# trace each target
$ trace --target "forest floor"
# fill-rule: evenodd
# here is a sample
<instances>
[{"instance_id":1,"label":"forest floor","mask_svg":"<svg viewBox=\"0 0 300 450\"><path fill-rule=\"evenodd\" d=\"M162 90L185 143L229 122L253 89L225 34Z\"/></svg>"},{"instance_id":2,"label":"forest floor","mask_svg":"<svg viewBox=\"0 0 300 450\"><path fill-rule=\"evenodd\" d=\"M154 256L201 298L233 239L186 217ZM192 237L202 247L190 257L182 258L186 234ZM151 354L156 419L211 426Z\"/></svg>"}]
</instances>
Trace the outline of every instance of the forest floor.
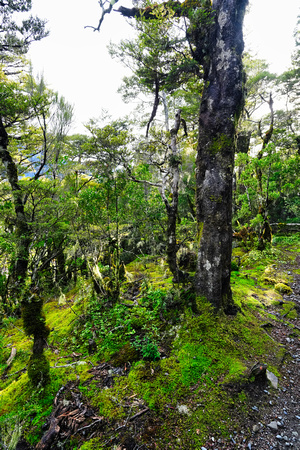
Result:
<instances>
[{"instance_id":1,"label":"forest floor","mask_svg":"<svg viewBox=\"0 0 300 450\"><path fill-rule=\"evenodd\" d=\"M51 298L44 304L47 320L52 330L48 343L47 355L51 368L51 385L36 392L32 390L26 374L26 362L30 354L31 340L25 337L18 320L6 320L4 334L0 334L3 344L2 361L6 361L12 348L17 348L17 354L11 366L0 364L0 449L23 450L109 450L233 450L267 450L300 449L300 265L299 240L293 246L281 245L264 259L260 253L254 252L254 261L248 259L232 277L234 296L241 306L241 311L236 317L216 316L206 304L197 305L201 310L194 311L183 287L184 298L162 294L159 282L169 283L168 273L158 261L146 260L140 266L135 263L130 267L137 280L130 283L119 303L113 305L95 298L92 310L88 309L92 301L91 284L87 283L66 294L64 303ZM148 360L139 349L146 336L156 339L161 357ZM251 376L251 367L258 362L266 365L273 378L272 384L263 370L261 375ZM141 283L145 281L142 267L156 286L142 292ZM291 287L289 295L280 293L273 288L281 280ZM149 354L155 350L155 346L146 348Z\"/></svg>"}]
</instances>

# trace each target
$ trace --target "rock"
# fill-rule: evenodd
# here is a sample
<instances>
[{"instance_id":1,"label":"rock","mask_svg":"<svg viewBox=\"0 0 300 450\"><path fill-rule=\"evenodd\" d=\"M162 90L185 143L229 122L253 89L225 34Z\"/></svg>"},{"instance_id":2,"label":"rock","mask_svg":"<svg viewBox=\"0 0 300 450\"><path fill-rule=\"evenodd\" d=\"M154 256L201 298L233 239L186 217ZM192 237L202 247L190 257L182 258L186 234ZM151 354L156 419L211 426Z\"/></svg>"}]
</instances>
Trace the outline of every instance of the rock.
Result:
<instances>
[{"instance_id":1,"label":"rock","mask_svg":"<svg viewBox=\"0 0 300 450\"><path fill-rule=\"evenodd\" d=\"M273 430L277 431L278 430L278 426L276 421L271 421L267 426Z\"/></svg>"},{"instance_id":2,"label":"rock","mask_svg":"<svg viewBox=\"0 0 300 450\"><path fill-rule=\"evenodd\" d=\"M260 426L256 424L257 425L253 425L252 429L254 433L257 433L259 431L260 427Z\"/></svg>"},{"instance_id":3,"label":"rock","mask_svg":"<svg viewBox=\"0 0 300 450\"><path fill-rule=\"evenodd\" d=\"M273 373L268 370L266 370L266 374L267 378L270 382L273 388L274 387L276 390L278 387L278 379Z\"/></svg>"},{"instance_id":4,"label":"rock","mask_svg":"<svg viewBox=\"0 0 300 450\"><path fill-rule=\"evenodd\" d=\"M266 364L258 362L253 365L250 371L250 377L254 375L256 377L254 378L264 376L266 372L267 366Z\"/></svg>"},{"instance_id":5,"label":"rock","mask_svg":"<svg viewBox=\"0 0 300 450\"><path fill-rule=\"evenodd\" d=\"M293 430L292 435L297 438L298 438L299 434L298 432L294 431Z\"/></svg>"}]
</instances>

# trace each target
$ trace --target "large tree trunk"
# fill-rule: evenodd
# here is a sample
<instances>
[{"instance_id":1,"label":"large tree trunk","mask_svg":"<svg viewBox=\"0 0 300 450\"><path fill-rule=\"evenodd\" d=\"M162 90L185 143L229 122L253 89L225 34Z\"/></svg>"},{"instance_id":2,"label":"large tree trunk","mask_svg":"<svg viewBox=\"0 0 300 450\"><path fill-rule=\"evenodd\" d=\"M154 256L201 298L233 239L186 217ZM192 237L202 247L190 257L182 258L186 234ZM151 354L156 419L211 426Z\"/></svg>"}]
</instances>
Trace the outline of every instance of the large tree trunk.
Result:
<instances>
[{"instance_id":1,"label":"large tree trunk","mask_svg":"<svg viewBox=\"0 0 300 450\"><path fill-rule=\"evenodd\" d=\"M242 64L243 41L242 26L247 0L214 0L212 7L213 22L209 31L209 41L204 69L205 77L205 85L200 110L198 147L196 172L197 190L196 197L199 234L199 245L197 271L195 278L195 285L197 293L212 303L218 310L222 309L227 313L234 313L236 309L233 303L230 282L232 242L232 185L234 161L236 125L243 105L243 94L244 76Z\"/></svg>"}]
</instances>

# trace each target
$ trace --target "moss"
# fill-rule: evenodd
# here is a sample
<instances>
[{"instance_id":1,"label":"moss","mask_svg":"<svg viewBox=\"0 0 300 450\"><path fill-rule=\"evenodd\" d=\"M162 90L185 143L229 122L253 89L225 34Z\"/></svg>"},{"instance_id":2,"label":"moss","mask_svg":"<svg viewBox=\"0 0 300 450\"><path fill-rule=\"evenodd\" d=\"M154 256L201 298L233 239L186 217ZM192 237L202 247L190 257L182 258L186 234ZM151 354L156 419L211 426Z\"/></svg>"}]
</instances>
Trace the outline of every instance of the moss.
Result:
<instances>
[{"instance_id":1,"label":"moss","mask_svg":"<svg viewBox=\"0 0 300 450\"><path fill-rule=\"evenodd\" d=\"M209 198L211 202L222 203L223 200L221 195L217 197L215 196L210 196Z\"/></svg>"},{"instance_id":2,"label":"moss","mask_svg":"<svg viewBox=\"0 0 300 450\"><path fill-rule=\"evenodd\" d=\"M210 147L210 151L212 154L216 154L223 151L233 147L233 142L231 138L224 134L221 134L221 135L214 139L214 140Z\"/></svg>"},{"instance_id":3,"label":"moss","mask_svg":"<svg viewBox=\"0 0 300 450\"><path fill-rule=\"evenodd\" d=\"M276 284L275 285L275 290L280 293L283 294L288 294L288 295L292 293L292 289L287 285L282 283L278 283Z\"/></svg>"},{"instance_id":4,"label":"moss","mask_svg":"<svg viewBox=\"0 0 300 450\"><path fill-rule=\"evenodd\" d=\"M27 372L30 380L34 387L40 385L38 384L44 385L48 383L50 379L49 372L50 367L49 362L44 354L36 355L33 354L29 361Z\"/></svg>"},{"instance_id":5,"label":"moss","mask_svg":"<svg viewBox=\"0 0 300 450\"><path fill-rule=\"evenodd\" d=\"M198 245L199 247L202 237L204 224L203 222L199 222L198 224L197 235L197 239Z\"/></svg>"},{"instance_id":6,"label":"moss","mask_svg":"<svg viewBox=\"0 0 300 450\"><path fill-rule=\"evenodd\" d=\"M25 333L29 336L37 336L43 338L47 338L50 332L49 327L46 326L46 319L45 315L42 311L43 305L43 301L36 297L30 301L22 302L22 314L23 326Z\"/></svg>"},{"instance_id":7,"label":"moss","mask_svg":"<svg viewBox=\"0 0 300 450\"><path fill-rule=\"evenodd\" d=\"M136 350L130 343L126 343L120 350L112 355L111 359L111 363L117 367L124 366L129 363L131 364L139 359L138 354Z\"/></svg>"},{"instance_id":8,"label":"moss","mask_svg":"<svg viewBox=\"0 0 300 450\"><path fill-rule=\"evenodd\" d=\"M101 450L105 448L101 445L101 439L99 438L94 438L86 442L82 445L80 447L81 450Z\"/></svg>"}]
</instances>

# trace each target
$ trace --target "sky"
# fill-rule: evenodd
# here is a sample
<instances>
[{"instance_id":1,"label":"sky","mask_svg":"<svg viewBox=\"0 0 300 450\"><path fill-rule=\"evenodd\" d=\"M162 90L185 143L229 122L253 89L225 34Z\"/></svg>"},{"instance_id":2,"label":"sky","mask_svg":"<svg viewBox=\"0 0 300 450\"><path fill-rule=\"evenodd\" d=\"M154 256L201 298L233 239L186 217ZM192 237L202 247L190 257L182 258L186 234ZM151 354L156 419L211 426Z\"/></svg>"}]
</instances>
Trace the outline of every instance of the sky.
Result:
<instances>
[{"instance_id":1,"label":"sky","mask_svg":"<svg viewBox=\"0 0 300 450\"><path fill-rule=\"evenodd\" d=\"M46 82L50 88L56 91L74 106L74 120L71 133L85 133L84 124L92 118L99 118L105 109L114 119L123 117L131 111L130 105L124 104L117 90L121 84L123 76L130 74L119 61L111 59L106 46L112 41L117 44L121 39L131 38L132 29L125 19L116 11L106 16L100 32L96 32L85 26L97 26L100 15L98 0L33 0L32 13L47 20L47 27L50 31L50 36L38 42L32 44L28 56L32 63L34 75L43 74ZM300 13L299 0L288 0L283 4L282 0L250 0L249 11L245 18L245 27L244 36L246 47L256 57L264 59L270 64L270 70L276 73L280 73L288 68L292 51L294 47L293 31L296 25L297 17ZM120 5L131 6L130 0L120 0L116 8Z\"/></svg>"}]
</instances>

